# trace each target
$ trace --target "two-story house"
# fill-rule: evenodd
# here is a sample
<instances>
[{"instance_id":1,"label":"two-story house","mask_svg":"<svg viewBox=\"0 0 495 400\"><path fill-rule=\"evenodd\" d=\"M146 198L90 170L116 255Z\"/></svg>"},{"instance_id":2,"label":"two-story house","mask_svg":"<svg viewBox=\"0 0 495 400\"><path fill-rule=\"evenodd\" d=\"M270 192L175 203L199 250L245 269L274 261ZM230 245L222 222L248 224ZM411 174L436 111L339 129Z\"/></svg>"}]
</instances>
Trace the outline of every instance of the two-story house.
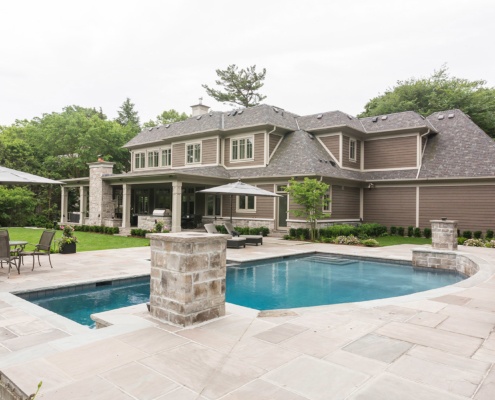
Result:
<instances>
[{"instance_id":1,"label":"two-story house","mask_svg":"<svg viewBox=\"0 0 495 400\"><path fill-rule=\"evenodd\" d=\"M297 207L283 190L289 179L308 177L320 179L330 185L328 196L331 200L326 210L330 215L319 224L376 222L391 226L409 226L428 227L430 220L445 217L459 220L460 229L483 230L495 228L495 143L460 110L450 110L433 114L425 118L414 112L405 112L366 118L357 118L339 111L303 116L299 116L277 107L263 105L227 112L215 112L201 104L193 106L193 116L185 121L145 129L124 146L131 152L132 168L128 174L113 174L112 163L101 161L90 164L90 177L66 180L62 196L62 223L68 219L67 192L79 188L81 224L118 226L126 230L134 226L150 229L158 218L175 231L180 230L183 215L196 215L204 223L230 218L231 197L196 193L202 189L239 180L282 195L276 198L236 196L232 205L234 225L265 226L279 231L305 223L291 214L290 210ZM159 218L152 215L155 209L167 209L165 217Z\"/></svg>"}]
</instances>

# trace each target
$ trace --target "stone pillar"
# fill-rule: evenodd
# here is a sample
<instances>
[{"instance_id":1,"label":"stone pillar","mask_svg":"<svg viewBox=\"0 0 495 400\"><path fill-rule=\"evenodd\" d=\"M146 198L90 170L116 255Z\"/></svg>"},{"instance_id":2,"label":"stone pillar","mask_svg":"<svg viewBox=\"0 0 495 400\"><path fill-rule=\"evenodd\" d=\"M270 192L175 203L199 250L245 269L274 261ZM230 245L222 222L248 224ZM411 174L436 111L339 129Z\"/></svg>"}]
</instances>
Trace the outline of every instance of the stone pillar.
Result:
<instances>
[{"instance_id":1,"label":"stone pillar","mask_svg":"<svg viewBox=\"0 0 495 400\"><path fill-rule=\"evenodd\" d=\"M226 246L227 235L185 232L176 233L147 235L151 240L151 270L150 293L150 311L152 316L166 322L182 326L188 326L225 315Z\"/></svg>"},{"instance_id":2,"label":"stone pillar","mask_svg":"<svg viewBox=\"0 0 495 400\"><path fill-rule=\"evenodd\" d=\"M172 181L172 221L171 232L181 232L181 225L182 213L181 209L182 203L182 182L178 181Z\"/></svg>"},{"instance_id":3,"label":"stone pillar","mask_svg":"<svg viewBox=\"0 0 495 400\"><path fill-rule=\"evenodd\" d=\"M94 163L89 163L89 170L90 174L89 179L90 185L89 212L88 225L103 225L103 220L112 218L114 207L112 197L112 187L107 183L102 180L103 176L112 174L114 163L112 162L99 161Z\"/></svg>"},{"instance_id":4,"label":"stone pillar","mask_svg":"<svg viewBox=\"0 0 495 400\"><path fill-rule=\"evenodd\" d=\"M68 188L67 188L62 185L61 188L61 207L60 220L60 224L65 224L68 220Z\"/></svg>"},{"instance_id":5,"label":"stone pillar","mask_svg":"<svg viewBox=\"0 0 495 400\"><path fill-rule=\"evenodd\" d=\"M457 227L458 221L454 220L449 220L444 219L440 220L431 220L430 222L432 225L432 245L433 249L453 250L457 250L458 243L457 242Z\"/></svg>"},{"instance_id":6,"label":"stone pillar","mask_svg":"<svg viewBox=\"0 0 495 400\"><path fill-rule=\"evenodd\" d=\"M122 228L130 228L131 226L131 185L127 184L123 184L123 188L122 211Z\"/></svg>"},{"instance_id":7,"label":"stone pillar","mask_svg":"<svg viewBox=\"0 0 495 400\"><path fill-rule=\"evenodd\" d=\"M84 186L80 186L79 190L80 192L80 224L84 226L86 218L87 200L87 188Z\"/></svg>"}]
</instances>

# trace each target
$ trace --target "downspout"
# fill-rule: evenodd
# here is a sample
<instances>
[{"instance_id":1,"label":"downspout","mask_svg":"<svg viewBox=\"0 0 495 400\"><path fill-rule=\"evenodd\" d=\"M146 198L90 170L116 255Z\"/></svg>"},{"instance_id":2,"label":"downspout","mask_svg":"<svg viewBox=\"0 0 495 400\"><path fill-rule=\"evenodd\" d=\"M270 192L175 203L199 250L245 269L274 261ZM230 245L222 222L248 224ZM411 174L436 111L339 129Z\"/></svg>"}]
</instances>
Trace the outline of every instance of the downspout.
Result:
<instances>
[{"instance_id":1,"label":"downspout","mask_svg":"<svg viewBox=\"0 0 495 400\"><path fill-rule=\"evenodd\" d=\"M421 163L418 169L417 175L416 178L417 180L419 177L419 176L421 169L423 163L422 162L426 146L428 141L428 137L426 137L426 140L422 150L421 157ZM421 139L425 136L430 134L430 130L428 127L428 131L424 134L420 136Z\"/></svg>"}]
</instances>

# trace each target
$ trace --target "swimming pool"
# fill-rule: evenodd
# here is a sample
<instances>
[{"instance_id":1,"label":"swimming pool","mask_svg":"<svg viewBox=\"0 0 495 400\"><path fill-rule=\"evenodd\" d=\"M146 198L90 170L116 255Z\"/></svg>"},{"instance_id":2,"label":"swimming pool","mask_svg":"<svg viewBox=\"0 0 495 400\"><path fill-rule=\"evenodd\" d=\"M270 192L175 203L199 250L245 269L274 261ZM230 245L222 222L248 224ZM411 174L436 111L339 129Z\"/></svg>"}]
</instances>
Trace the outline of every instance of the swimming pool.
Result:
<instances>
[{"instance_id":1,"label":"swimming pool","mask_svg":"<svg viewBox=\"0 0 495 400\"><path fill-rule=\"evenodd\" d=\"M375 261L365 259L348 257L344 258L325 254L316 253L311 255L286 257L239 264L230 264L227 269L226 290L226 302L260 310L294 308L370 300L404 295L450 285L466 278L460 274L452 271L425 269L413 269L410 263L389 262L385 260ZM94 322L90 319L91 314L143 303L149 301L149 277L92 283L81 286L62 288L19 294L23 298L84 325L94 327Z\"/></svg>"}]
</instances>

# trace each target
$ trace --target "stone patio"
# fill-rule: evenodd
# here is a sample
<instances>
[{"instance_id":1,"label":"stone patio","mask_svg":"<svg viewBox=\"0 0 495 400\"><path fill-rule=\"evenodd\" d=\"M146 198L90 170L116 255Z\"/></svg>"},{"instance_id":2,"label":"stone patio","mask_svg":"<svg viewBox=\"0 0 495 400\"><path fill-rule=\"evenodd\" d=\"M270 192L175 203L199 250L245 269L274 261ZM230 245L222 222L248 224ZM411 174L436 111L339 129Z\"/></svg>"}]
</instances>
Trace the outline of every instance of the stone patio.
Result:
<instances>
[{"instance_id":1,"label":"stone patio","mask_svg":"<svg viewBox=\"0 0 495 400\"><path fill-rule=\"evenodd\" d=\"M21 274L7 278L5 269L0 270L0 364L1 380L0 399L20 398L35 391L39 382L44 381L38 399L146 400L233 399L269 399L292 400L315 399L368 399L393 400L494 399L495 389L495 250L459 246L459 250L477 263L481 269L475 276L456 285L401 297L358 303L296 309L258 315L257 311L227 304L227 316L197 326L181 328L152 319L144 304L95 315L96 320L107 328L91 330L16 297L11 292L150 274L150 248L101 251L53 256L53 270L44 259L41 268L22 267ZM413 246L404 245L381 248L371 248L288 242L274 238L266 238L263 245L227 250L227 259L240 261L317 251L404 260L411 260Z\"/></svg>"}]
</instances>

